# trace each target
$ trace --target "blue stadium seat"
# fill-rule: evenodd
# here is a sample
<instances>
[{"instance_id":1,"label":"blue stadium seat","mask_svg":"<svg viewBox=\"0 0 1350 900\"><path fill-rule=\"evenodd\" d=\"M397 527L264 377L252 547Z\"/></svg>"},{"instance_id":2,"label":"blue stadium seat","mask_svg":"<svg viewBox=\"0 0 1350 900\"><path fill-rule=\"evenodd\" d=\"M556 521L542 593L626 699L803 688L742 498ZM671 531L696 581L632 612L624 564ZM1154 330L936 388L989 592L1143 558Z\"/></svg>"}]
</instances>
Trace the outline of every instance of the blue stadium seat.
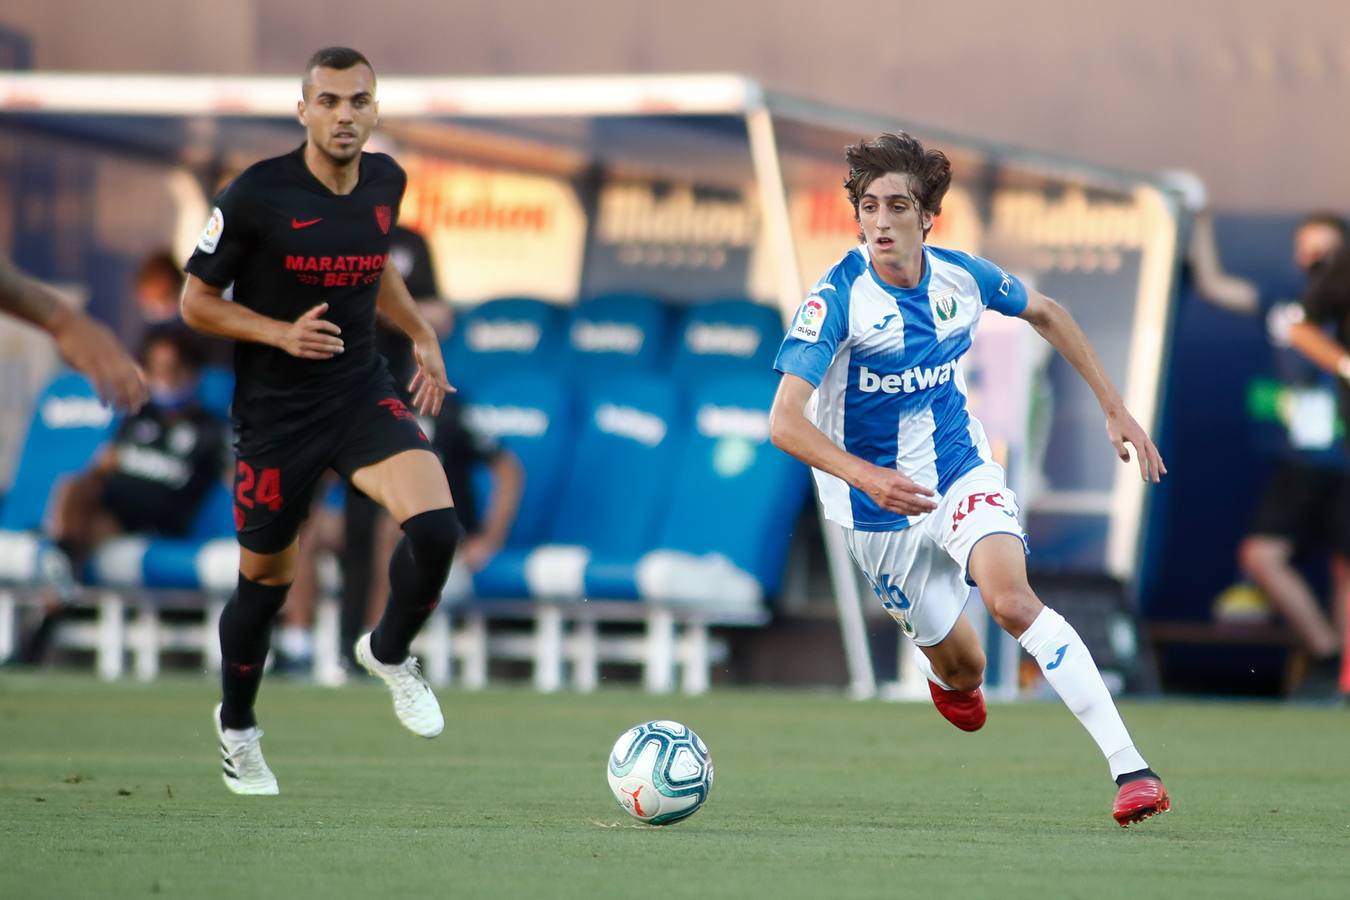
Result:
<instances>
[{"instance_id":1,"label":"blue stadium seat","mask_svg":"<svg viewBox=\"0 0 1350 900\"><path fill-rule=\"evenodd\" d=\"M39 394L10 490L0 511L0 582L25 583L36 577L39 557L46 542L37 531L41 527L51 492L60 477L83 470L92 460L96 451L113 433L115 417L111 409L100 402L91 384L80 374L68 372L57 375Z\"/></svg>"},{"instance_id":2,"label":"blue stadium seat","mask_svg":"<svg viewBox=\"0 0 1350 900\"><path fill-rule=\"evenodd\" d=\"M724 300L699 305L690 308L679 331L671 373L677 382L686 386L725 376L770 372L785 328L777 309L745 300Z\"/></svg>"},{"instance_id":3,"label":"blue stadium seat","mask_svg":"<svg viewBox=\"0 0 1350 900\"><path fill-rule=\"evenodd\" d=\"M32 530L40 527L51 490L60 477L81 470L89 464L99 446L112 436L115 414L100 402L92 386L81 374L68 372L56 376L39 395L11 488L0 516L0 529L13 531Z\"/></svg>"},{"instance_id":4,"label":"blue stadium seat","mask_svg":"<svg viewBox=\"0 0 1350 900\"><path fill-rule=\"evenodd\" d=\"M675 426L677 407L675 385L659 376L635 375L595 389L588 398L585 415L579 425L574 457L542 545L504 551L475 580L475 588L481 596L523 596L577 598L588 596L612 596L607 574L612 562L633 558L654 541L662 512L669 501L670 481L668 477L681 437Z\"/></svg>"},{"instance_id":5,"label":"blue stadium seat","mask_svg":"<svg viewBox=\"0 0 1350 900\"><path fill-rule=\"evenodd\" d=\"M533 298L504 298L489 301L460 313L453 332L442 345L450 381L458 388L467 389L493 378L524 372L554 372L561 360L565 310L555 305Z\"/></svg>"},{"instance_id":6,"label":"blue stadium seat","mask_svg":"<svg viewBox=\"0 0 1350 900\"><path fill-rule=\"evenodd\" d=\"M225 420L229 419L230 411L235 383L235 378L232 369L221 366L206 366L201 370L198 391L198 399L204 409L212 415Z\"/></svg>"},{"instance_id":7,"label":"blue stadium seat","mask_svg":"<svg viewBox=\"0 0 1350 900\"><path fill-rule=\"evenodd\" d=\"M791 533L810 488L808 468L776 448L769 442L769 411L778 379L770 371L754 375L719 378L705 382L694 393L689 410L689 433L673 478L674 487L658 538L633 568L638 593L645 599L739 607L756 604L778 591Z\"/></svg>"},{"instance_id":8,"label":"blue stadium seat","mask_svg":"<svg viewBox=\"0 0 1350 900\"><path fill-rule=\"evenodd\" d=\"M669 318L666 308L654 297L636 294L606 294L586 301L573 309L567 327L567 369L575 384L586 387L632 372L656 372L663 366L665 359Z\"/></svg>"},{"instance_id":9,"label":"blue stadium seat","mask_svg":"<svg viewBox=\"0 0 1350 900\"><path fill-rule=\"evenodd\" d=\"M507 542L507 547L531 547L546 537L572 459L574 424L570 394L560 382L531 377L517 376L492 380L465 397L464 418L474 430L493 437L518 457L525 472L525 487L518 515ZM487 493L480 490L480 500L486 501Z\"/></svg>"}]
</instances>

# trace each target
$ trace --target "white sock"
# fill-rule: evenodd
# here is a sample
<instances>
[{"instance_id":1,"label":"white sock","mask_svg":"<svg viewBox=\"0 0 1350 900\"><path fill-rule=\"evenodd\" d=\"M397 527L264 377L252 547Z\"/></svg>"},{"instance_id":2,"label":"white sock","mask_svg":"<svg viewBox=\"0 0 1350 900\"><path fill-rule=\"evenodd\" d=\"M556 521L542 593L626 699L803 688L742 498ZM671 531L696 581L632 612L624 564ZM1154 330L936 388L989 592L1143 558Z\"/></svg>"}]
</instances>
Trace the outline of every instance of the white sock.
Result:
<instances>
[{"instance_id":1,"label":"white sock","mask_svg":"<svg viewBox=\"0 0 1350 900\"><path fill-rule=\"evenodd\" d=\"M287 657L293 660L299 660L306 659L312 656L312 640L309 630L299 626L284 626L281 632L280 639L280 648Z\"/></svg>"},{"instance_id":2,"label":"white sock","mask_svg":"<svg viewBox=\"0 0 1350 900\"><path fill-rule=\"evenodd\" d=\"M912 648L915 657L916 665L924 676L931 682L946 690L955 690L937 676L933 669L930 661L924 652L917 645Z\"/></svg>"},{"instance_id":3,"label":"white sock","mask_svg":"<svg viewBox=\"0 0 1350 900\"><path fill-rule=\"evenodd\" d=\"M1147 767L1143 757L1138 753L1092 658L1077 632L1062 616L1046 606L1019 639L1021 646L1035 658L1048 682L1093 738L1108 761L1112 778Z\"/></svg>"}]
</instances>

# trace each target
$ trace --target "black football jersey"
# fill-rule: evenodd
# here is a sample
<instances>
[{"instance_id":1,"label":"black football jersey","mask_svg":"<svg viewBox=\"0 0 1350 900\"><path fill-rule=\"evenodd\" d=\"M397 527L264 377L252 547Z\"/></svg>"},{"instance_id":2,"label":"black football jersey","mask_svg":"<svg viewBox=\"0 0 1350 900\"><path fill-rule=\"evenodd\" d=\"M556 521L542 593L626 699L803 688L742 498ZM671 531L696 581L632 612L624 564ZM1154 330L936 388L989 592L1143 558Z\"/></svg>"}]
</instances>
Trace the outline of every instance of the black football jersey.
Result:
<instances>
[{"instance_id":1,"label":"black football jersey","mask_svg":"<svg viewBox=\"0 0 1350 900\"><path fill-rule=\"evenodd\" d=\"M274 319L291 322L320 302L330 305L322 317L339 325L345 352L326 360L300 359L272 346L240 341L234 349L236 385L232 412L240 444L262 448L340 416L345 399L375 380L390 377L375 347L375 304L381 276L389 262L390 240L406 184L406 174L389 155L363 153L357 186L349 195L335 195L304 165L304 145L287 155L260 161L242 173L221 192L195 252L185 266L187 271L216 288L233 284L233 301Z\"/></svg>"}]
</instances>

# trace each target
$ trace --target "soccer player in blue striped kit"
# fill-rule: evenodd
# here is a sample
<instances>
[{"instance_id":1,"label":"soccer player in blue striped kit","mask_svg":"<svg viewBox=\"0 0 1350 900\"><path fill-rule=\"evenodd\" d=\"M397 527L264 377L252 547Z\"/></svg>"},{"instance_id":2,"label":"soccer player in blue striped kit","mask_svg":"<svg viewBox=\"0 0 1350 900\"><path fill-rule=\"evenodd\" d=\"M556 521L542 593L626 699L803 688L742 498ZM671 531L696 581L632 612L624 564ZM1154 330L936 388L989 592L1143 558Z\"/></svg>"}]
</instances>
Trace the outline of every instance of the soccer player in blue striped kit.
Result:
<instances>
[{"instance_id":1,"label":"soccer player in blue striped kit","mask_svg":"<svg viewBox=\"0 0 1350 900\"><path fill-rule=\"evenodd\" d=\"M1087 648L1072 626L1040 601L1027 583L1025 539L1015 498L992 454L980 423L969 414L960 360L985 309L1025 319L1071 364L1091 388L1104 411L1108 438L1126 463L1133 445L1143 480L1156 483L1167 470L1153 442L1127 410L1084 334L1066 310L986 260L924 243L952 178L946 156L902 132L847 147L847 190L864 242L849 252L820 280L799 310L774 365L782 376L771 414L774 444L811 466L826 516L843 527L850 553L892 616L922 652L917 655L939 712L963 731L979 730L987 717L981 686L986 661L975 629L961 614L973 583L997 622L1037 660L1048 682L1099 745L1118 788L1112 816L1124 827L1170 808L1166 787L1137 750Z\"/></svg>"}]
</instances>

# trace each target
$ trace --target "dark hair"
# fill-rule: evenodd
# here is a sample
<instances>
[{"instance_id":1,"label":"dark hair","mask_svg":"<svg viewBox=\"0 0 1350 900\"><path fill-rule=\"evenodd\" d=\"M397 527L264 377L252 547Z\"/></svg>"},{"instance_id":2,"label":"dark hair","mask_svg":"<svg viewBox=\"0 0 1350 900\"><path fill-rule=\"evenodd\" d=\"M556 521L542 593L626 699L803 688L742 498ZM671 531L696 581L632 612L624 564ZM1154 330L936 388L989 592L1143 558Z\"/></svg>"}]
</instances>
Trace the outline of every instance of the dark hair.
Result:
<instances>
[{"instance_id":1,"label":"dark hair","mask_svg":"<svg viewBox=\"0 0 1350 900\"><path fill-rule=\"evenodd\" d=\"M306 65L302 81L302 93L311 83L311 74L316 67L329 68L337 70L346 70L358 65L364 65L371 70L374 77L374 67L362 53L354 49L346 47L335 46L323 48L313 53Z\"/></svg>"},{"instance_id":2,"label":"dark hair","mask_svg":"<svg viewBox=\"0 0 1350 900\"><path fill-rule=\"evenodd\" d=\"M134 278L134 284L139 285L158 278L168 279L174 286L175 293L181 291L184 281L184 275L175 257L171 251L166 249L153 252L144 258L137 267Z\"/></svg>"},{"instance_id":3,"label":"dark hair","mask_svg":"<svg viewBox=\"0 0 1350 900\"><path fill-rule=\"evenodd\" d=\"M204 350L196 334L181 324L174 323L152 327L147 333L140 347L139 360L144 365L147 361L151 347L157 344L167 344L173 347L180 360L195 372L201 369L205 360Z\"/></svg>"},{"instance_id":4,"label":"dark hair","mask_svg":"<svg viewBox=\"0 0 1350 900\"><path fill-rule=\"evenodd\" d=\"M921 210L935 216L941 213L941 203L951 183L951 164L945 154L938 150L926 150L920 141L905 133L882 133L873 140L863 140L846 148L845 157L849 167L849 173L844 185L857 219L860 200L872 182L892 172L908 175L913 198ZM925 238L930 228L924 228Z\"/></svg>"},{"instance_id":5,"label":"dark hair","mask_svg":"<svg viewBox=\"0 0 1350 900\"><path fill-rule=\"evenodd\" d=\"M1327 211L1318 211L1303 216L1296 225L1295 232L1308 226L1321 225L1329 227L1336 231L1342 239L1346 238L1350 228L1345 218L1333 212Z\"/></svg>"}]
</instances>

